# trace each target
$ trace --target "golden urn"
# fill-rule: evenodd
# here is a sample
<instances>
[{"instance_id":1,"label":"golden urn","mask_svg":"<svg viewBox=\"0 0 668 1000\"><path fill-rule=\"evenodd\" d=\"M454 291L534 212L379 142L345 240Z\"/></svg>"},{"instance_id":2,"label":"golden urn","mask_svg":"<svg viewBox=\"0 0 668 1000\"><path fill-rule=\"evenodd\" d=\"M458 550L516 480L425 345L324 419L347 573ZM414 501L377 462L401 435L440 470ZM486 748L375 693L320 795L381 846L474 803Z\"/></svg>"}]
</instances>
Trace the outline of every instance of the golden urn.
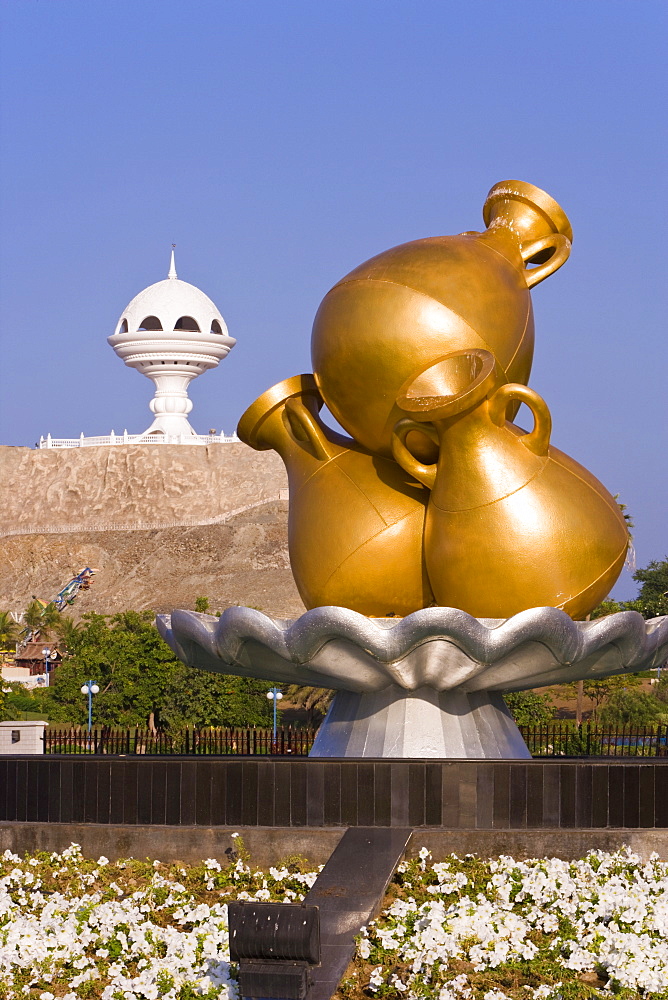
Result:
<instances>
[{"instance_id":1,"label":"golden urn","mask_svg":"<svg viewBox=\"0 0 668 1000\"><path fill-rule=\"evenodd\" d=\"M322 401L312 375L300 375L285 380L264 393L246 411L239 422L238 436L256 450L276 449L285 463L289 482L289 551L292 571L299 593L307 608L332 605L346 607L371 616L406 615L430 604L433 600L424 565L422 540L428 491L404 472L392 459L373 455L353 442L325 427L318 417Z\"/></svg>"},{"instance_id":2,"label":"golden urn","mask_svg":"<svg viewBox=\"0 0 668 1000\"><path fill-rule=\"evenodd\" d=\"M391 455L393 427L402 415L394 402L406 379L452 351L482 348L494 354L498 382L528 382L534 348L534 327L530 289L558 269L569 257L572 232L567 216L550 196L533 185L514 180L499 183L492 188L482 209L487 231L423 239L397 246L370 259L341 279L324 298L315 318L312 335L312 356L315 379L328 408L353 438L372 452ZM425 449L424 435L414 435L413 449Z\"/></svg>"},{"instance_id":3,"label":"golden urn","mask_svg":"<svg viewBox=\"0 0 668 1000\"><path fill-rule=\"evenodd\" d=\"M609 592L622 567L628 544L627 524L613 497L584 467L550 445L551 415L543 399L527 386L533 356L534 330L530 289L562 266L571 251L572 227L560 206L540 188L518 181L504 181L491 188L482 211L487 230L419 240L383 252L352 271L326 295L315 318L312 337L313 375L294 376L266 391L242 416L237 433L251 448L278 450L287 468L290 489L289 552L295 582L307 608L336 605L371 616L405 615L436 602L481 618L506 618L538 605L562 609L576 619L585 617ZM511 422L523 401L532 411L535 425L529 434ZM329 430L319 418L323 401L353 440Z\"/></svg>"},{"instance_id":4,"label":"golden urn","mask_svg":"<svg viewBox=\"0 0 668 1000\"><path fill-rule=\"evenodd\" d=\"M398 463L431 490L424 540L427 571L438 604L460 608L477 618L507 618L529 607L548 606L562 609L575 619L582 618L606 596L622 568L628 544L628 531L618 504L598 480L570 457L550 446L551 418L546 404L537 393L522 384L500 384L494 357L488 350L455 351L410 380L397 397L398 406L411 416L397 422L392 446ZM425 426L440 450L437 464L425 465L413 456L406 444L408 433ZM507 410L511 402L525 402L534 416L534 429L529 434L507 421Z\"/></svg>"}]
</instances>

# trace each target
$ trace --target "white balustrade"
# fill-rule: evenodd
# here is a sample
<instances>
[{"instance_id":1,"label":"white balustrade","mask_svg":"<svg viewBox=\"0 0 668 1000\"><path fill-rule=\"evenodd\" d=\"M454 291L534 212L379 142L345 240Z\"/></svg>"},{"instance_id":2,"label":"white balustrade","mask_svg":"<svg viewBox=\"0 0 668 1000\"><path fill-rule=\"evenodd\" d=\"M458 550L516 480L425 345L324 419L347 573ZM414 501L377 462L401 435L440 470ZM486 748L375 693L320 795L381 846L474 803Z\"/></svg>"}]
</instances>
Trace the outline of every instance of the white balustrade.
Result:
<instances>
[{"instance_id":1,"label":"white balustrade","mask_svg":"<svg viewBox=\"0 0 668 1000\"><path fill-rule=\"evenodd\" d=\"M128 434L127 429L123 435L117 435L112 431L110 435L85 437L82 432L79 438L63 439L52 438L50 434L40 437L38 448L72 448L110 446L133 444L168 444L191 445L224 444L236 444L241 442L236 434L226 435L209 434L203 435Z\"/></svg>"}]
</instances>

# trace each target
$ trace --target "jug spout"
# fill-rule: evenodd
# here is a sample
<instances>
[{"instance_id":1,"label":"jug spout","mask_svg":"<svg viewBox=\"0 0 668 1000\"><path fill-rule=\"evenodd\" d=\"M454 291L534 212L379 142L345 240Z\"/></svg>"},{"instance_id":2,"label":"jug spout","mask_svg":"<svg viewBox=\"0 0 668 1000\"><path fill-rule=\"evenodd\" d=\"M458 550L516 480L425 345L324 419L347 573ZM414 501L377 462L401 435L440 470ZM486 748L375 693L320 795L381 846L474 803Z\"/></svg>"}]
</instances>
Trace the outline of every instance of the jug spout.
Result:
<instances>
[{"instance_id":1,"label":"jug spout","mask_svg":"<svg viewBox=\"0 0 668 1000\"><path fill-rule=\"evenodd\" d=\"M406 615L429 604L433 599L426 575L422 546L427 493L392 460L374 456L353 441L333 432L322 423L318 414L323 402L312 376L300 374L269 389L242 415L237 432L243 442L258 450L276 449L286 465L290 491L288 538L290 561L295 582L306 608L335 604L373 616Z\"/></svg>"},{"instance_id":2,"label":"jug spout","mask_svg":"<svg viewBox=\"0 0 668 1000\"><path fill-rule=\"evenodd\" d=\"M291 458L295 452L303 452L306 461L327 461L336 453L318 417L323 402L312 375L304 374L284 380L263 393L245 412L239 421L237 434L243 442L256 450L275 450L282 456L290 474Z\"/></svg>"}]
</instances>

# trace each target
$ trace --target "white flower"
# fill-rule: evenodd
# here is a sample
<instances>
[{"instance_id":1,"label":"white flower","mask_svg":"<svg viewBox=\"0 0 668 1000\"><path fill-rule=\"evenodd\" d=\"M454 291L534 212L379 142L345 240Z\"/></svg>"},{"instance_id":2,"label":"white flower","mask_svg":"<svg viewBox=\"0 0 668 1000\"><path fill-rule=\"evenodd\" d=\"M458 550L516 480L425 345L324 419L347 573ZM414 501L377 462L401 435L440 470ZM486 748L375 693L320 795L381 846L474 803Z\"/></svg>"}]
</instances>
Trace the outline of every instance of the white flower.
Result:
<instances>
[{"instance_id":1,"label":"white flower","mask_svg":"<svg viewBox=\"0 0 668 1000\"><path fill-rule=\"evenodd\" d=\"M383 971L383 966L377 966L371 973L369 981L369 988L375 991L384 983Z\"/></svg>"}]
</instances>

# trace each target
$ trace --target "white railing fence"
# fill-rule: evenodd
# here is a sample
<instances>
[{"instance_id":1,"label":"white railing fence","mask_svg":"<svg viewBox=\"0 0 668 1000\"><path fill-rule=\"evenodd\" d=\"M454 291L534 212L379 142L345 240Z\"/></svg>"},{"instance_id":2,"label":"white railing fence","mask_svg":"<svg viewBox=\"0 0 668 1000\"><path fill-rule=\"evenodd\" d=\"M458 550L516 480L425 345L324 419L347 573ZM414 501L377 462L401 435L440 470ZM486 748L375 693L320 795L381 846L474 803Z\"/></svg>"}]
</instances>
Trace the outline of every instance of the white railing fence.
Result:
<instances>
[{"instance_id":1,"label":"white railing fence","mask_svg":"<svg viewBox=\"0 0 668 1000\"><path fill-rule=\"evenodd\" d=\"M231 435L219 434L194 435L136 434L128 434L126 429L123 434L115 434L113 430L109 435L87 437L81 434L79 438L63 439L53 438L48 433L46 437L41 436L38 445L39 449L48 448L56 448L65 449L85 447L108 446L131 444L167 444L190 445L225 444L241 443L235 432Z\"/></svg>"}]
</instances>

